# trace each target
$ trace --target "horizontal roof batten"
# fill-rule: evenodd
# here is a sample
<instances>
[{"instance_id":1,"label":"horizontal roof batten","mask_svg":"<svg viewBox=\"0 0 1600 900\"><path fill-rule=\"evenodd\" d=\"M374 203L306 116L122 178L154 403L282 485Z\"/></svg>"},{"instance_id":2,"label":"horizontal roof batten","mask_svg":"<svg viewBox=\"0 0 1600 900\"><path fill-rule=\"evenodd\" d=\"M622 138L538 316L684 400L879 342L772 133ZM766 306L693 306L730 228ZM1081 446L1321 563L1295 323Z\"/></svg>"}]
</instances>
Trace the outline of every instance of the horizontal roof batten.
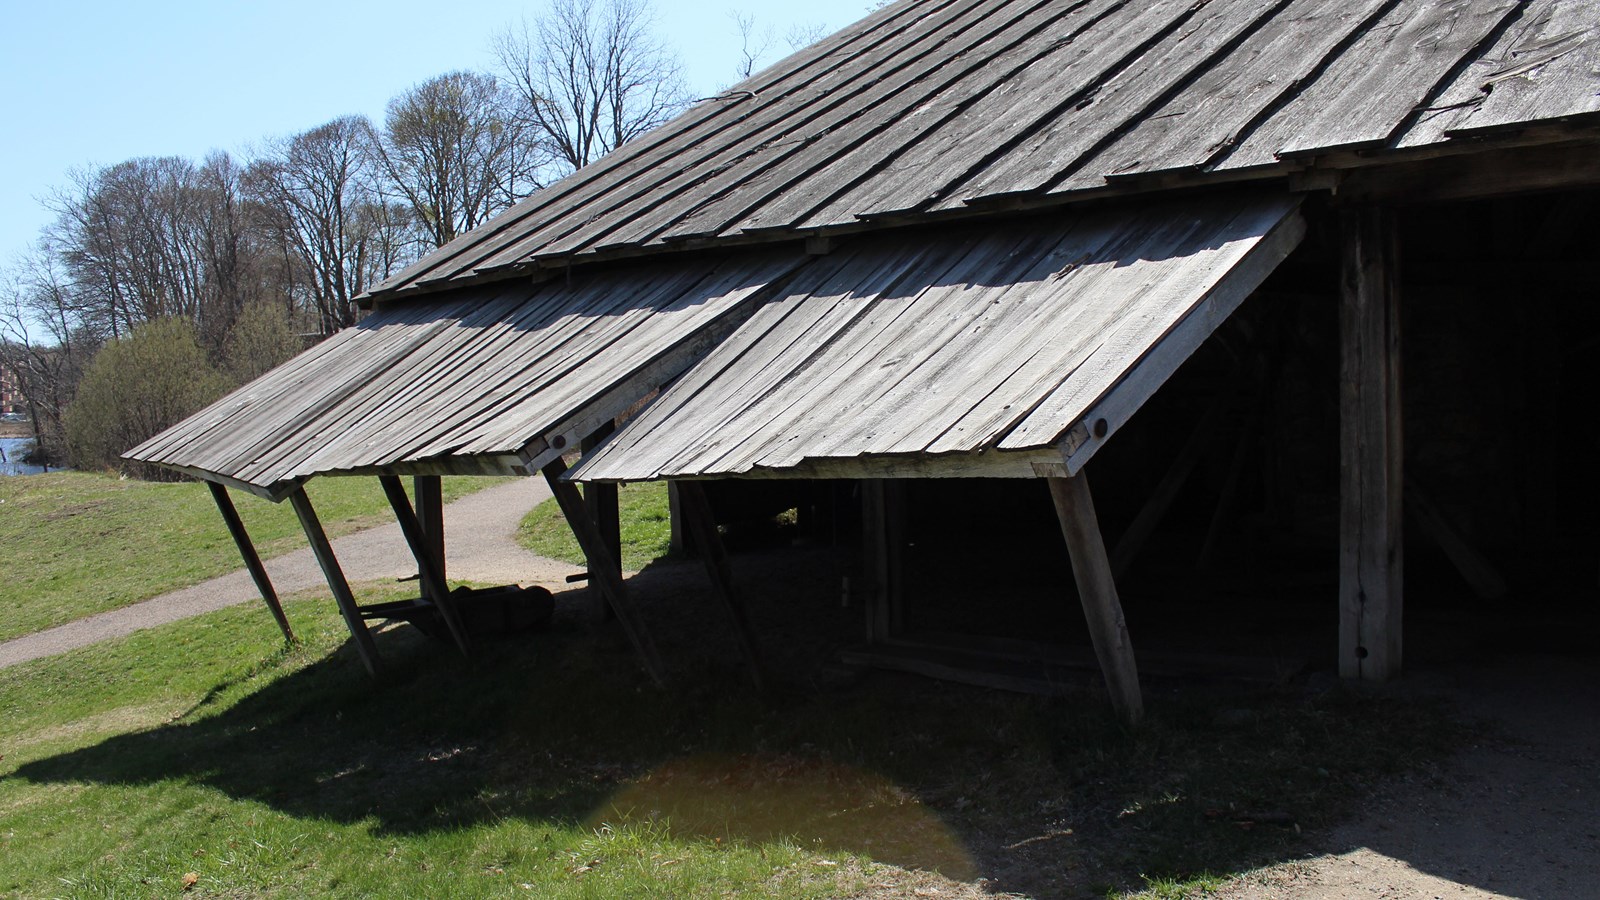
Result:
<instances>
[{"instance_id":1,"label":"horizontal roof batten","mask_svg":"<svg viewBox=\"0 0 1600 900\"><path fill-rule=\"evenodd\" d=\"M1062 456L1054 450L1008 451L995 450L974 454L919 455L808 459L793 466L780 468L758 467L743 471L714 471L699 473L665 473L651 480L831 480L917 478L1041 478L1041 471L1065 464ZM625 479L599 478L574 478L582 483L619 483Z\"/></svg>"}]
</instances>

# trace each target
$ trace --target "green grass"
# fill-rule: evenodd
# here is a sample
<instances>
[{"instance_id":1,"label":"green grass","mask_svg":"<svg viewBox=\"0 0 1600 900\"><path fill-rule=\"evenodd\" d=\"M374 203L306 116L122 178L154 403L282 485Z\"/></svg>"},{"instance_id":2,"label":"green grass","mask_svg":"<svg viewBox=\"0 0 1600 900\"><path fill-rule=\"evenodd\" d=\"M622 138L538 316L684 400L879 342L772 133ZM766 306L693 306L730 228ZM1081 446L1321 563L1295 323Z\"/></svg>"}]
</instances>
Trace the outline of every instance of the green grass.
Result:
<instances>
[{"instance_id":1,"label":"green grass","mask_svg":"<svg viewBox=\"0 0 1600 900\"><path fill-rule=\"evenodd\" d=\"M329 600L292 600L287 609L304 646L288 651L261 609L238 607L0 672L0 897L169 897L181 892L184 875L198 876L191 897L905 897L917 886L952 887L927 871L1034 896L1200 896L1223 877L1297 852L1295 828L1245 823L1267 811L1313 830L1358 809L1380 778L1425 767L1446 752L1461 732L1434 706L1335 691L1153 691L1146 727L1129 734L1093 695L1043 700L889 675L764 701L747 689L700 624L663 609L651 626L672 669L668 691L649 687L624 640L558 619L554 630L511 641L479 643L473 664L403 627L377 636L387 672L375 683L365 676Z\"/></svg>"},{"instance_id":2,"label":"green grass","mask_svg":"<svg viewBox=\"0 0 1600 900\"><path fill-rule=\"evenodd\" d=\"M618 492L619 517L621 522L622 564L626 571L636 571L669 554L671 533L666 481L622 485ZM542 556L584 566L586 560L554 500L548 500L531 510L520 525L517 538L520 545Z\"/></svg>"},{"instance_id":3,"label":"green grass","mask_svg":"<svg viewBox=\"0 0 1600 900\"><path fill-rule=\"evenodd\" d=\"M151 483L100 474L64 473L0 478L0 567L0 641L122 606L238 569L243 564L205 485L197 483ZM306 487L329 534L335 536L393 520L376 478L320 478ZM289 504L275 504L235 493L235 502L262 556L272 557L304 545L304 539ZM495 483L495 478L446 478L443 489L447 500Z\"/></svg>"},{"instance_id":4,"label":"green grass","mask_svg":"<svg viewBox=\"0 0 1600 900\"><path fill-rule=\"evenodd\" d=\"M664 818L623 818L606 800L623 780L678 741L685 709L659 706L616 652L601 653L614 676L586 667L604 688L566 682L559 665L587 655L557 641L493 648L473 668L404 630L379 637L391 669L382 682L372 683L342 643L342 626L327 600L287 604L303 647L288 651L260 610L233 609L0 672L0 897L168 897L194 875L194 897L408 896L427 897L828 897L856 886L847 868L842 879L810 852L782 839L759 841L681 834ZM597 714L598 704L623 705Z\"/></svg>"}]
</instances>

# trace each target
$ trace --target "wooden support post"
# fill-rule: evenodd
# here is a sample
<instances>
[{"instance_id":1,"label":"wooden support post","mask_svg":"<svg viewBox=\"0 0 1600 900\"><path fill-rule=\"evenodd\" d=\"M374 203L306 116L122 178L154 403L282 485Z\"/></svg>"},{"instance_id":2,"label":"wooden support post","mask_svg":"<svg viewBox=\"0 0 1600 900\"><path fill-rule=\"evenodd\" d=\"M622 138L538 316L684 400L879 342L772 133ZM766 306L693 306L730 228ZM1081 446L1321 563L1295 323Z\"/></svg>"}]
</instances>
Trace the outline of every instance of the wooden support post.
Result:
<instances>
[{"instance_id":1,"label":"wooden support post","mask_svg":"<svg viewBox=\"0 0 1600 900\"><path fill-rule=\"evenodd\" d=\"M686 526L691 532L717 596L734 625L742 653L750 669L752 681L759 691L766 691L766 673L758 642L749 621L746 608L734 585L731 565L717 529L712 509L701 484L692 480L680 483L680 501L686 514Z\"/></svg>"},{"instance_id":2,"label":"wooden support post","mask_svg":"<svg viewBox=\"0 0 1600 900\"><path fill-rule=\"evenodd\" d=\"M1075 579L1097 658L1106 681L1113 707L1125 723L1136 726L1143 717L1143 708L1135 658L1085 473L1070 477L1052 477L1047 480L1070 556Z\"/></svg>"},{"instance_id":3,"label":"wooden support post","mask_svg":"<svg viewBox=\"0 0 1600 900\"><path fill-rule=\"evenodd\" d=\"M615 575L621 579L621 545L618 485L614 483L587 483L582 486L583 499L590 518L610 553L616 569ZM589 453L614 431L614 426L610 421L603 427L582 441L580 447L584 454ZM596 611L602 619L609 614L610 608L600 591L594 591ZM598 584L592 573L596 565L596 560L588 559L586 563L591 573L590 584Z\"/></svg>"},{"instance_id":4,"label":"wooden support post","mask_svg":"<svg viewBox=\"0 0 1600 900\"><path fill-rule=\"evenodd\" d=\"M294 509L346 624L354 640L358 654L370 675L377 676L380 666L377 651L370 632L361 616L353 594L311 503L302 486L296 486L288 497Z\"/></svg>"},{"instance_id":5,"label":"wooden support post","mask_svg":"<svg viewBox=\"0 0 1600 900\"><path fill-rule=\"evenodd\" d=\"M1339 672L1344 677L1382 683L1401 672L1403 593L1401 376L1397 230L1393 211L1377 208L1345 210L1342 218L1341 389L1341 507Z\"/></svg>"},{"instance_id":6,"label":"wooden support post","mask_svg":"<svg viewBox=\"0 0 1600 900\"><path fill-rule=\"evenodd\" d=\"M209 480L207 484L218 508L264 601L275 619L287 643L293 645L298 642L288 622L280 601L265 568L225 487Z\"/></svg>"},{"instance_id":7,"label":"wooden support post","mask_svg":"<svg viewBox=\"0 0 1600 900\"><path fill-rule=\"evenodd\" d=\"M424 533L418 518L398 476L382 475L379 480L395 514L403 535L418 564L420 582L424 589L424 596L428 597L440 614L462 654L470 656L465 629L456 610L442 571L442 565L434 554L433 544Z\"/></svg>"},{"instance_id":8,"label":"wooden support post","mask_svg":"<svg viewBox=\"0 0 1600 900\"><path fill-rule=\"evenodd\" d=\"M894 479L869 479L861 482L863 515L863 573L868 582L867 626L869 643L880 643L891 639L902 632L904 509L904 484Z\"/></svg>"},{"instance_id":9,"label":"wooden support post","mask_svg":"<svg viewBox=\"0 0 1600 900\"><path fill-rule=\"evenodd\" d=\"M652 679L661 687L665 684L663 668L652 639L639 620L630 600L620 569L610 557L610 552L588 515L583 499L576 485L561 479L567 467L559 457L544 467L542 471L553 494L587 559L592 561L590 572L591 582L597 581Z\"/></svg>"},{"instance_id":10,"label":"wooden support post","mask_svg":"<svg viewBox=\"0 0 1600 900\"><path fill-rule=\"evenodd\" d=\"M437 570L440 584L447 584L447 575L441 477L436 475L418 475L413 478L413 491L415 498L415 513L425 544ZM432 602L437 599L432 595L430 585L423 581L421 594Z\"/></svg>"},{"instance_id":11,"label":"wooden support post","mask_svg":"<svg viewBox=\"0 0 1600 900\"><path fill-rule=\"evenodd\" d=\"M669 527L670 531L669 548L673 553L692 555L692 550L685 535L682 520L683 515L679 490L679 482L669 482L668 488Z\"/></svg>"}]
</instances>

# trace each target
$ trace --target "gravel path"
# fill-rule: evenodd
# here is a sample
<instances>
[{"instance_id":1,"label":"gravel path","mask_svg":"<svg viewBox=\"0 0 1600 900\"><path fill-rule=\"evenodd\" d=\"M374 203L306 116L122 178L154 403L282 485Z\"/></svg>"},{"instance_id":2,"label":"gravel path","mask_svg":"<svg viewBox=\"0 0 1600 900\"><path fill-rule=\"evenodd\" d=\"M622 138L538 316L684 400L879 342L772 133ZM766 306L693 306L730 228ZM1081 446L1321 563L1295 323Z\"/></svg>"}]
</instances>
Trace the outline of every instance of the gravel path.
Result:
<instances>
[{"instance_id":1,"label":"gravel path","mask_svg":"<svg viewBox=\"0 0 1600 900\"><path fill-rule=\"evenodd\" d=\"M532 554L516 544L513 536L522 517L534 506L551 496L543 478L525 478L468 495L445 506L447 573L453 579L493 583L542 584L550 588L565 587L565 577L581 568ZM262 602L249 573L243 570L125 607L0 643L0 668L59 653L144 629L238 604ZM397 525L391 524L340 537L332 542L342 568L352 583L414 576L417 568ZM264 562L275 588L283 597L307 589L326 589L324 578L308 547Z\"/></svg>"}]
</instances>

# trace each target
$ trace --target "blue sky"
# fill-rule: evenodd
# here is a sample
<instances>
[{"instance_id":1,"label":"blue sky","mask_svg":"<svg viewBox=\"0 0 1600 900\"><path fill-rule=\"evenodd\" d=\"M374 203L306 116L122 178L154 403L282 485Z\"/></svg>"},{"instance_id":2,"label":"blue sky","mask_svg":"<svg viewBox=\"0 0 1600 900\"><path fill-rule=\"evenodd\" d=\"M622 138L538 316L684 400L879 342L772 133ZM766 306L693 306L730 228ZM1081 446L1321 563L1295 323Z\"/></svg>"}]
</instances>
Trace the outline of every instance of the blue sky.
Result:
<instances>
[{"instance_id":1,"label":"blue sky","mask_svg":"<svg viewBox=\"0 0 1600 900\"><path fill-rule=\"evenodd\" d=\"M0 39L0 173L0 266L30 246L51 216L38 200L68 182L68 171L144 156L176 155L198 160L214 148L245 156L263 138L290 135L351 112L380 119L388 99L424 79L458 68L490 69L489 43L492 33L524 16L535 18L545 2L385 0L323 0L27 3L6 0ZM734 80L739 41L731 13L744 12L781 36L767 62L787 51L780 39L793 25L820 24L831 32L866 14L873 0L807 0L803 3L748 0L654 0L660 36L681 53L692 89L708 94Z\"/></svg>"}]
</instances>

